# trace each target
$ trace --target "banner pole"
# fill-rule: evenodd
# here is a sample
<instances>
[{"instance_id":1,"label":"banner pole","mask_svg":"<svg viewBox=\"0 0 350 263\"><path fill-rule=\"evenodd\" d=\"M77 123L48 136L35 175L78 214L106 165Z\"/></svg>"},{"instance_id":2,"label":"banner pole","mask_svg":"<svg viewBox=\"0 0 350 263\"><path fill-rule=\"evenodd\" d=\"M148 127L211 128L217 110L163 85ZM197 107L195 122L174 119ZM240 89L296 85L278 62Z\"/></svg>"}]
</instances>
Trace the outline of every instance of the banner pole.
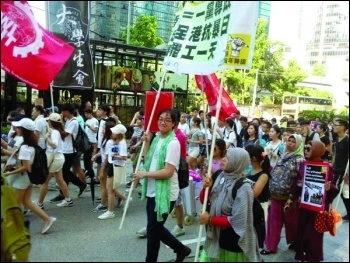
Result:
<instances>
[{"instance_id":1,"label":"banner pole","mask_svg":"<svg viewBox=\"0 0 350 263\"><path fill-rule=\"evenodd\" d=\"M51 98L52 112L52 113L56 112L54 110L54 106L53 91L53 81L51 81L50 84L50 94Z\"/></svg>"},{"instance_id":2,"label":"banner pole","mask_svg":"<svg viewBox=\"0 0 350 263\"><path fill-rule=\"evenodd\" d=\"M225 76L226 70L226 68L224 68L222 74L222 78L220 83L220 87L218 99L216 107L216 120L214 126L214 133L212 139L210 155L207 176L211 177L212 162L216 139L216 132L218 125L219 113L221 108L221 104L223 85L223 81ZM198 260L200 245L204 225L200 225L198 237L197 241L197 245L196 249L195 258L194 262L198 262ZM209 189L208 186L205 190L205 195L202 210L202 214L205 213L208 200Z\"/></svg>"},{"instance_id":3,"label":"banner pole","mask_svg":"<svg viewBox=\"0 0 350 263\"><path fill-rule=\"evenodd\" d=\"M149 132L154 114L160 95L160 93L163 87L166 73L165 70L163 74L162 80L159 87L152 110L145 134L147 135ZM134 180L132 180L132 183L130 189L125 206L123 213L123 215L120 223L119 230L121 230L123 225L126 214L129 204L131 196L134 186ZM135 173L138 171L140 162L141 162L142 154L144 150L145 145L145 141L143 141L140 152L135 170L134 174Z\"/></svg>"}]
</instances>

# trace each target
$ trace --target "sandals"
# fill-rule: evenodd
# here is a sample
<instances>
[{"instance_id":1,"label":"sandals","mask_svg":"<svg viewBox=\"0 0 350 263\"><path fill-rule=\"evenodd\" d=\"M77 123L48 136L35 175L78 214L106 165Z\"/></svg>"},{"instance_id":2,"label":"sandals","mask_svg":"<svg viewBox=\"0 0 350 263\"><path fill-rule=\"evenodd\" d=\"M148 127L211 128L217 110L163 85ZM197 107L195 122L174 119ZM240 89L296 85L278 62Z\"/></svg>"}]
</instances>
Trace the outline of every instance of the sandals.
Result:
<instances>
[{"instance_id":1,"label":"sandals","mask_svg":"<svg viewBox=\"0 0 350 263\"><path fill-rule=\"evenodd\" d=\"M269 251L264 249L260 251L260 254L263 255L275 254L277 252Z\"/></svg>"}]
</instances>

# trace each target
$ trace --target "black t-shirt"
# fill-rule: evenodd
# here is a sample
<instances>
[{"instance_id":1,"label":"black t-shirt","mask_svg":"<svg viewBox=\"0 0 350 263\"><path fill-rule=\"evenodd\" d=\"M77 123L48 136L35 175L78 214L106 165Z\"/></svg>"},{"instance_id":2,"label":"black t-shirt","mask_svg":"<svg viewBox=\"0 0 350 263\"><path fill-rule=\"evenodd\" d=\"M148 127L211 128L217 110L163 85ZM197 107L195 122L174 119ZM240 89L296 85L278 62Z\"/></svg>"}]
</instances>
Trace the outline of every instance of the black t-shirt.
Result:
<instances>
[{"instance_id":1,"label":"black t-shirt","mask_svg":"<svg viewBox=\"0 0 350 263\"><path fill-rule=\"evenodd\" d=\"M322 136L324 137L320 137L321 142L325 144L326 148L329 144L330 146L330 139L326 136ZM327 160L328 162L329 151L326 150L324 155L320 158L323 160Z\"/></svg>"},{"instance_id":2,"label":"black t-shirt","mask_svg":"<svg viewBox=\"0 0 350 263\"><path fill-rule=\"evenodd\" d=\"M334 174L338 174L342 175L346 172L345 171L349 157L349 138L346 134L345 138L340 141L336 141L334 146L335 152L334 167Z\"/></svg>"},{"instance_id":3,"label":"black t-shirt","mask_svg":"<svg viewBox=\"0 0 350 263\"><path fill-rule=\"evenodd\" d=\"M150 92L151 91L158 91L159 89L159 84L156 82L154 82L151 86Z\"/></svg>"}]
</instances>

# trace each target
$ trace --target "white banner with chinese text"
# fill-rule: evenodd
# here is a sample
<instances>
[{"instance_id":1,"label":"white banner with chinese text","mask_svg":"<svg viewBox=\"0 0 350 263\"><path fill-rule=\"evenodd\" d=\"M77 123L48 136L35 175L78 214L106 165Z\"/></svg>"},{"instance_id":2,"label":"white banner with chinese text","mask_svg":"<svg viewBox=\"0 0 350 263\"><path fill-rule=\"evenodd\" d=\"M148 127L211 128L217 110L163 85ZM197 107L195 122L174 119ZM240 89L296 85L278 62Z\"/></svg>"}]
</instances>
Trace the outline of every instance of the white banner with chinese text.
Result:
<instances>
[{"instance_id":1,"label":"white banner with chinese text","mask_svg":"<svg viewBox=\"0 0 350 263\"><path fill-rule=\"evenodd\" d=\"M199 75L207 75L212 73L224 66L245 69L250 68L253 55L258 13L258 1L208 1L198 2L193 3L187 2L184 8L178 13L170 40L168 44L168 50L163 64L163 68L177 73L183 73Z\"/></svg>"}]
</instances>

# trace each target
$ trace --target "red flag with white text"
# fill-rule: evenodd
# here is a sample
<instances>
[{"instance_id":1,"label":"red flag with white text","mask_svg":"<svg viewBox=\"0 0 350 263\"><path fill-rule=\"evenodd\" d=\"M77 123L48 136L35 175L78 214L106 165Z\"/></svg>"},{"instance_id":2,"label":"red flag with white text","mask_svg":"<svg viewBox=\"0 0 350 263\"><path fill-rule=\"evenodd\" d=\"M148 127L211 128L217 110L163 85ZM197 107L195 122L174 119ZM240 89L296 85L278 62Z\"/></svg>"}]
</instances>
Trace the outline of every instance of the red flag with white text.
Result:
<instances>
[{"instance_id":1,"label":"red flag with white text","mask_svg":"<svg viewBox=\"0 0 350 263\"><path fill-rule=\"evenodd\" d=\"M209 111L212 117L216 115L216 108L219 95L220 83L215 73L208 75L195 75L195 78L198 88L203 91L206 95L209 107ZM221 110L220 108L219 119L223 121L227 118L233 113L237 113L238 111L232 100L229 96L225 89L222 89Z\"/></svg>"},{"instance_id":2,"label":"red flag with white text","mask_svg":"<svg viewBox=\"0 0 350 263\"><path fill-rule=\"evenodd\" d=\"M50 86L50 82L55 78L70 57L74 50L74 48L66 43L43 28L37 23L27 1L1 1L1 68L9 74L24 82L33 88L39 90L48 90Z\"/></svg>"}]
</instances>

